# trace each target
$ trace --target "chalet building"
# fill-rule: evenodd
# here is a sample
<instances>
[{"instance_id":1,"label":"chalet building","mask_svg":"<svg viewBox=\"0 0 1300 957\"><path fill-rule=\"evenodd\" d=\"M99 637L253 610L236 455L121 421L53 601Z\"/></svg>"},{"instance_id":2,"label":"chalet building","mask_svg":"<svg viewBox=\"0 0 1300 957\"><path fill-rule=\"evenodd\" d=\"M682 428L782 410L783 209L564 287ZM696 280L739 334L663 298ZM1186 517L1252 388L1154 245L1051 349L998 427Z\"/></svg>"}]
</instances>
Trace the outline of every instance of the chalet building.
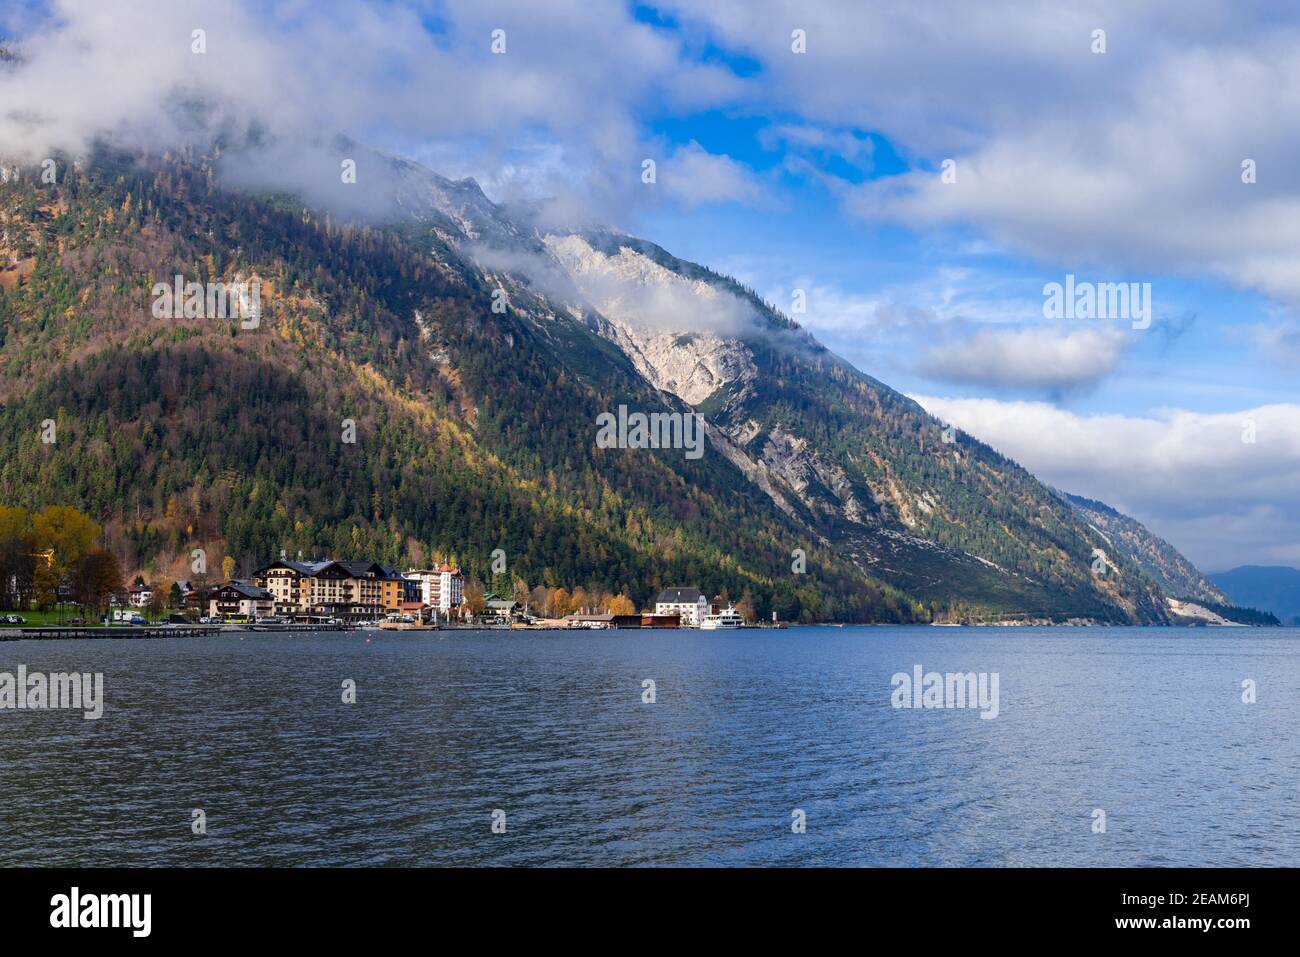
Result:
<instances>
[{"instance_id":1,"label":"chalet building","mask_svg":"<svg viewBox=\"0 0 1300 957\"><path fill-rule=\"evenodd\" d=\"M459 569L444 564L432 569L410 569L402 577L419 584L419 598L425 604L443 614L448 614L459 609L462 603L465 580Z\"/></svg>"},{"instance_id":2,"label":"chalet building","mask_svg":"<svg viewBox=\"0 0 1300 957\"><path fill-rule=\"evenodd\" d=\"M698 588L668 588L661 592L656 599L654 615L659 616L678 616L681 627L698 627L709 612L710 604Z\"/></svg>"},{"instance_id":3,"label":"chalet building","mask_svg":"<svg viewBox=\"0 0 1300 957\"><path fill-rule=\"evenodd\" d=\"M145 584L131 586L128 590L128 600L131 607L139 608L143 608L148 606L152 598L153 590L152 586Z\"/></svg>"},{"instance_id":4,"label":"chalet building","mask_svg":"<svg viewBox=\"0 0 1300 957\"><path fill-rule=\"evenodd\" d=\"M484 607L484 617L494 619L499 622L506 623L521 619L523 615L523 608L516 600L503 598L495 593L489 593L485 596Z\"/></svg>"},{"instance_id":5,"label":"chalet building","mask_svg":"<svg viewBox=\"0 0 1300 957\"><path fill-rule=\"evenodd\" d=\"M251 619L273 615L274 603L272 593L252 583L233 580L213 589L210 597L208 614L213 618L244 617Z\"/></svg>"},{"instance_id":6,"label":"chalet building","mask_svg":"<svg viewBox=\"0 0 1300 957\"><path fill-rule=\"evenodd\" d=\"M281 559L264 566L255 573L256 584L272 594L276 614L303 614L352 619L380 618L390 613L401 613L404 597L402 578L396 570L376 562L324 560L304 562Z\"/></svg>"}]
</instances>

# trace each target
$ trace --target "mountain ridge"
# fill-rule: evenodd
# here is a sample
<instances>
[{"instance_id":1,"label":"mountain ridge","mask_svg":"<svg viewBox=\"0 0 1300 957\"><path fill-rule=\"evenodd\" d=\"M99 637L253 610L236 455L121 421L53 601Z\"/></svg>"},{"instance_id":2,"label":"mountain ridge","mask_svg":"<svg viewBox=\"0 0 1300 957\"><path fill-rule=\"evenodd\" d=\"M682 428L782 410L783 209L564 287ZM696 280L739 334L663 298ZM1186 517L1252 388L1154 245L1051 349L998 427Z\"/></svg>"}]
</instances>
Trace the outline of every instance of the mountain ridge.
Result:
<instances>
[{"instance_id":1,"label":"mountain ridge","mask_svg":"<svg viewBox=\"0 0 1300 957\"><path fill-rule=\"evenodd\" d=\"M26 373L48 405L76 396L85 416L99 412L66 369L82 369L112 341L126 351L164 356L181 347L234 363L254 361L254 346L214 347L208 326L141 322L142 288L153 273L219 276L235 270L262 276L272 291L265 323L293 376L291 408L325 401L336 415L348 403L326 397L310 377L327 372L333 389L373 393L466 456L452 471L479 459L498 461L507 488L553 484L549 501L567 529L564 501L604 529L601 549L636 550L626 512L658 516L650 526L714 560L661 570L635 560L638 597L683 575L761 591L759 606L821 617L1086 620L1167 623L1163 591L1133 558L1121 553L1098 575L1091 555L1106 539L1060 496L998 452L960 433L949 434L917 404L839 358L736 281L615 230L544 232L513 220L472 181L449 179L395 158L397 219L377 225L340 224L285 194L258 195L214 185L215 157L161 158L96 157L47 194L27 185L8 187L2 255L31 269L0 301L0 387ZM403 553L403 523L447 551L456 533L483 573L494 539L412 505L334 505L304 525L304 499L293 476L270 485L282 499L265 533L235 519L231 547L245 551L308 544L319 534L338 548L357 540L392 560ZM591 449L595 414L623 403L704 415L714 456L693 465L659 454ZM119 519L117 527L167 528L166 497ZM394 462L359 483L367 500L382 495L382 482L426 465ZM599 550L583 552L564 574L600 578ZM0 414L30 430L39 410L9 399ZM189 462L222 457L207 441L171 452ZM185 394L157 406L192 420L197 399ZM8 463L9 477L32 488L42 470ZM30 361L43 348L52 348L55 377ZM543 576L513 535L523 575ZM814 579L789 572L796 551L803 551ZM250 484L236 480L226 494L250 495ZM150 431L138 417L127 420L133 433ZM127 486L126 501L154 497ZM463 509L482 511L471 493Z\"/></svg>"},{"instance_id":2,"label":"mountain ridge","mask_svg":"<svg viewBox=\"0 0 1300 957\"><path fill-rule=\"evenodd\" d=\"M1244 565L1222 572L1212 573L1208 577L1236 603L1258 608L1276 615L1284 624L1300 625L1300 569L1289 566Z\"/></svg>"}]
</instances>

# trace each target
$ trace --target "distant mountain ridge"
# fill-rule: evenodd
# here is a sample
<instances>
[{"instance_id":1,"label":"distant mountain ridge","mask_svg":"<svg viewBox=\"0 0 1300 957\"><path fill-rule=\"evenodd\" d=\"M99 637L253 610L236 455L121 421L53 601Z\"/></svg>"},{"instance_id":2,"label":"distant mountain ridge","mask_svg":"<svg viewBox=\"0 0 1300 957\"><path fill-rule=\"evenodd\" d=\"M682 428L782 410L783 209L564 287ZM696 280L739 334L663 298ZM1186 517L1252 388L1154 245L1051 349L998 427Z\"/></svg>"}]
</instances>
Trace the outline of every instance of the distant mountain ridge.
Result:
<instances>
[{"instance_id":1,"label":"distant mountain ridge","mask_svg":"<svg viewBox=\"0 0 1300 957\"><path fill-rule=\"evenodd\" d=\"M1283 624L1300 625L1300 570L1289 566L1260 566L1248 565L1209 575L1210 579L1236 604L1250 606L1271 612L1281 620Z\"/></svg>"}]
</instances>

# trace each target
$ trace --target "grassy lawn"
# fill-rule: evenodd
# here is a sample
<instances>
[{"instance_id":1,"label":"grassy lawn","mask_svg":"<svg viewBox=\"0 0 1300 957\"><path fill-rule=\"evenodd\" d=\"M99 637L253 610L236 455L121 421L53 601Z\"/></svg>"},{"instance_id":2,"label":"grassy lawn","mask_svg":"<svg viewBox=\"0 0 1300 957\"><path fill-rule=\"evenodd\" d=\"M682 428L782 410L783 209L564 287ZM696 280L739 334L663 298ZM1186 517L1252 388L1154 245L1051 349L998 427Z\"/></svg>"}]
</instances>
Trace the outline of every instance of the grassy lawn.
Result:
<instances>
[{"instance_id":1,"label":"grassy lawn","mask_svg":"<svg viewBox=\"0 0 1300 957\"><path fill-rule=\"evenodd\" d=\"M0 622L0 628L11 628L57 626L61 624L59 609L53 609L48 611L30 610L0 610L0 618L9 615L18 615L25 619L26 625L18 625ZM97 616L93 613L74 608L65 608L63 612L63 624L67 623L69 619L76 617L86 618L86 623L75 627L103 627ZM119 623L124 627L130 627L123 623Z\"/></svg>"},{"instance_id":2,"label":"grassy lawn","mask_svg":"<svg viewBox=\"0 0 1300 957\"><path fill-rule=\"evenodd\" d=\"M0 617L8 615L18 615L26 620L26 627L54 625L59 624L59 614L57 610L44 611L30 610L0 610ZM0 628L15 628L24 626L0 622ZM70 617L76 613L69 612L65 613Z\"/></svg>"},{"instance_id":3,"label":"grassy lawn","mask_svg":"<svg viewBox=\"0 0 1300 957\"><path fill-rule=\"evenodd\" d=\"M11 615L18 615L25 619L25 625L18 625L0 622L0 628L45 627L69 623L69 618L82 617L86 619L85 624L79 624L74 627L104 627L95 612L71 607L64 607L62 623L60 619L60 613L57 608L48 611L28 610L0 610L0 617ZM130 624L126 622L112 622L109 627L131 628ZM150 624L165 622L168 616L164 615L156 621L150 620ZM148 616L140 609L139 614L148 620Z\"/></svg>"}]
</instances>

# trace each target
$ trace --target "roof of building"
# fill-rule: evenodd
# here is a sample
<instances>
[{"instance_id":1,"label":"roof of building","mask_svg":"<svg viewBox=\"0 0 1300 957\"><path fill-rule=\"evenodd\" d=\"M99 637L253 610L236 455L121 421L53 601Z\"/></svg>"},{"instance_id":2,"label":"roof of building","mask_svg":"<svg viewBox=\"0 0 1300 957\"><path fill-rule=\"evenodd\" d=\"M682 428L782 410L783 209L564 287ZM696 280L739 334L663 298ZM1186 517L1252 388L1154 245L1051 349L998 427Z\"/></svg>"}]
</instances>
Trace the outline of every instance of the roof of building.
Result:
<instances>
[{"instance_id":1,"label":"roof of building","mask_svg":"<svg viewBox=\"0 0 1300 957\"><path fill-rule=\"evenodd\" d=\"M352 576L357 578L364 577L387 578L397 577L385 566L377 562L364 560L344 560L330 563L342 569Z\"/></svg>"},{"instance_id":2,"label":"roof of building","mask_svg":"<svg viewBox=\"0 0 1300 957\"><path fill-rule=\"evenodd\" d=\"M666 603L671 604L694 604L699 602L704 596L698 588L686 588L676 587L666 589L660 593L656 600L656 604Z\"/></svg>"},{"instance_id":3,"label":"roof of building","mask_svg":"<svg viewBox=\"0 0 1300 957\"><path fill-rule=\"evenodd\" d=\"M257 570L259 575L274 567L285 567L304 575L313 576L333 563L328 561L315 561L305 562L292 560L285 558L279 558Z\"/></svg>"},{"instance_id":4,"label":"roof of building","mask_svg":"<svg viewBox=\"0 0 1300 957\"><path fill-rule=\"evenodd\" d=\"M234 590L248 598L260 600L268 600L273 598L270 592L253 584L237 581L231 581L221 586L222 590L228 588Z\"/></svg>"},{"instance_id":5,"label":"roof of building","mask_svg":"<svg viewBox=\"0 0 1300 957\"><path fill-rule=\"evenodd\" d=\"M405 577L416 576L426 576L437 575L444 572L449 572L455 575L461 575L460 569L444 564L434 568L426 569L408 569L405 573Z\"/></svg>"},{"instance_id":6,"label":"roof of building","mask_svg":"<svg viewBox=\"0 0 1300 957\"><path fill-rule=\"evenodd\" d=\"M286 567L302 575L310 577L317 576L328 569L335 568L354 578L369 577L394 580L402 578L397 570L375 561L365 560L337 560L329 559L305 562L280 558L262 567L257 573L261 575L275 567Z\"/></svg>"}]
</instances>

